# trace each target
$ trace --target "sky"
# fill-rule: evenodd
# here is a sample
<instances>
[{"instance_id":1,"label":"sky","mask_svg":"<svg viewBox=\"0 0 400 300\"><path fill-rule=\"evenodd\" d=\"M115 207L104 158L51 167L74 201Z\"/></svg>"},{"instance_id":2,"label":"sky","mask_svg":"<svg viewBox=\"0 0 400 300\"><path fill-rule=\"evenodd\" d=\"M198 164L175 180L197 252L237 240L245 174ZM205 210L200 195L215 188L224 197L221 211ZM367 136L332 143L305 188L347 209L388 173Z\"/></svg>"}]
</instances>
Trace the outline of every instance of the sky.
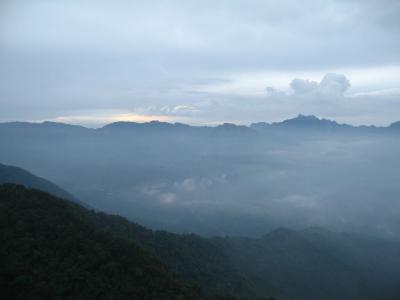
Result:
<instances>
[{"instance_id":1,"label":"sky","mask_svg":"<svg viewBox=\"0 0 400 300\"><path fill-rule=\"evenodd\" d=\"M278 121L301 114L311 114L345 123L385 126L400 119L400 4L399 0L310 0L306 1L284 0L217 0L155 1L115 0L111 1L93 0L0 0L0 122L13 121L56 121L96 127L115 121L134 121L143 122L153 120L208 125L230 122L244 124L261 121L271 122Z\"/></svg>"}]
</instances>

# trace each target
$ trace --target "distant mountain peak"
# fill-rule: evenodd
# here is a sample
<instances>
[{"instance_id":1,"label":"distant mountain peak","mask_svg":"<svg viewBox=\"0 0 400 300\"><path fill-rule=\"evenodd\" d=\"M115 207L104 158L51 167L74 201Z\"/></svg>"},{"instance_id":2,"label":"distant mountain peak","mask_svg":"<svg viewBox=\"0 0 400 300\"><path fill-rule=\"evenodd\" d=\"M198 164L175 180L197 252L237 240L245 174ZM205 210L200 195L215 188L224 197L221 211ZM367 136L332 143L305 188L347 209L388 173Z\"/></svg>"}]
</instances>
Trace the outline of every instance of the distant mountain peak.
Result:
<instances>
[{"instance_id":1,"label":"distant mountain peak","mask_svg":"<svg viewBox=\"0 0 400 300\"><path fill-rule=\"evenodd\" d=\"M319 118L314 115L307 115L299 114L297 117L285 120L279 123L272 123L275 124L286 124L305 125L322 125L326 124L335 125L340 125L335 121L330 120L321 118Z\"/></svg>"},{"instance_id":2,"label":"distant mountain peak","mask_svg":"<svg viewBox=\"0 0 400 300\"><path fill-rule=\"evenodd\" d=\"M233 124L235 123L228 123L226 122L222 124L217 126L217 128L221 128L234 129L248 129L248 127L243 125Z\"/></svg>"},{"instance_id":3,"label":"distant mountain peak","mask_svg":"<svg viewBox=\"0 0 400 300\"><path fill-rule=\"evenodd\" d=\"M354 128L353 126L345 124L340 124L335 121L323 118L319 118L314 115L310 115L300 114L296 116L296 117L284 120L280 122L268 123L263 122L251 124L251 128L262 130L264 129L281 128L286 129L284 128L291 129L325 129L348 128Z\"/></svg>"},{"instance_id":4,"label":"distant mountain peak","mask_svg":"<svg viewBox=\"0 0 400 300\"><path fill-rule=\"evenodd\" d=\"M389 125L389 128L394 129L400 129L400 121L396 121L398 122L394 122Z\"/></svg>"},{"instance_id":5,"label":"distant mountain peak","mask_svg":"<svg viewBox=\"0 0 400 300\"><path fill-rule=\"evenodd\" d=\"M320 119L314 115L308 115L298 114L298 116L292 119L303 120L322 120Z\"/></svg>"},{"instance_id":6,"label":"distant mountain peak","mask_svg":"<svg viewBox=\"0 0 400 300\"><path fill-rule=\"evenodd\" d=\"M55 129L56 130L75 130L73 131L82 130L90 130L90 129L80 125L77 125L65 123L49 121L37 122L26 122L17 121L13 122L10 122L0 123L1 128L16 129L26 129L51 130Z\"/></svg>"},{"instance_id":7,"label":"distant mountain peak","mask_svg":"<svg viewBox=\"0 0 400 300\"><path fill-rule=\"evenodd\" d=\"M125 130L136 129L165 129L184 128L189 127L191 126L180 123L174 123L164 122L156 120L151 120L153 121L142 123L136 122L122 121L111 123L106 125L99 129Z\"/></svg>"}]
</instances>

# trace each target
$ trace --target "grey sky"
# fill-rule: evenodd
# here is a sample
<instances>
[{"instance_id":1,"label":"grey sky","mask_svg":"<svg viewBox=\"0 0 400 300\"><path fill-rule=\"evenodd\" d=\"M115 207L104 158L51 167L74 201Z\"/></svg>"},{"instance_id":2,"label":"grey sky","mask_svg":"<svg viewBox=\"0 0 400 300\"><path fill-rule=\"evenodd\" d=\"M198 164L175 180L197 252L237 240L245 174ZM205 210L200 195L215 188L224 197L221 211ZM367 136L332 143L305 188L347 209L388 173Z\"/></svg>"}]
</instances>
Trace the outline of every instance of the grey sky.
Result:
<instances>
[{"instance_id":1,"label":"grey sky","mask_svg":"<svg viewBox=\"0 0 400 300\"><path fill-rule=\"evenodd\" d=\"M0 2L0 121L19 120L55 120L96 126L117 120L143 121L153 119L201 124L228 122L276 121L300 113L310 113L344 122L385 125L400 118L400 1L391 0L370 1L288 1L150 1L4 0Z\"/></svg>"}]
</instances>

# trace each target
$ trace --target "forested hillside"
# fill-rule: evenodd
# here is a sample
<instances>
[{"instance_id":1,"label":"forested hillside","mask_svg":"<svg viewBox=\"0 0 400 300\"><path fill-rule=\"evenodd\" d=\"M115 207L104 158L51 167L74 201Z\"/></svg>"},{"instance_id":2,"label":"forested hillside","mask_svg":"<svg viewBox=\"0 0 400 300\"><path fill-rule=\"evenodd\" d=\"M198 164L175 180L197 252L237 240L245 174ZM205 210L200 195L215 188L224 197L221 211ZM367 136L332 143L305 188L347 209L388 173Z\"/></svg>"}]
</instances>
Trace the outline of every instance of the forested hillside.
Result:
<instances>
[{"instance_id":1,"label":"forested hillside","mask_svg":"<svg viewBox=\"0 0 400 300\"><path fill-rule=\"evenodd\" d=\"M85 218L94 224L99 229L122 238L130 240L135 242L159 258L164 262L183 280L200 288L202 292L206 294L235 295L241 297L255 298L254 286L242 276L231 262L225 250L212 240L204 238L194 234L182 235L175 234L164 231L158 231L150 230L137 224L128 221L120 216L101 213L94 213L91 211L85 211L86 215Z\"/></svg>"},{"instance_id":2,"label":"forested hillside","mask_svg":"<svg viewBox=\"0 0 400 300\"><path fill-rule=\"evenodd\" d=\"M166 266L134 244L97 230L82 217L82 208L38 190L32 190L14 185L1 185L0 190L0 286L2 299L196 299L201 299L197 293L176 280Z\"/></svg>"},{"instance_id":3,"label":"forested hillside","mask_svg":"<svg viewBox=\"0 0 400 300\"><path fill-rule=\"evenodd\" d=\"M1 289L9 298L24 299L29 295L33 299L59 296L68 299L86 299L94 296L102 299L193 299L234 296L243 299L262 299L257 296L288 300L293 299L315 300L320 299L376 300L381 299L392 300L398 299L400 271L400 245L396 242L350 234L337 233L319 228L312 228L300 231L277 229L259 238L229 237L204 238L196 235L181 235L160 231L150 230L118 216L93 211L76 204L37 190L27 189L21 186L7 184L0 186L0 229Z\"/></svg>"},{"instance_id":4,"label":"forested hillside","mask_svg":"<svg viewBox=\"0 0 400 300\"><path fill-rule=\"evenodd\" d=\"M238 296L254 297L256 295L273 296L277 299L302 299L306 300L333 299L363 300L370 299L398 299L400 282L400 243L377 238L362 236L355 234L334 232L320 228L310 228L298 231L281 228L274 230L260 238L228 237L203 238L196 235L179 235L161 231L153 231L131 222L121 217L88 211L87 219L103 230L136 242L168 264L181 279L198 284L203 290L222 293L233 293Z\"/></svg>"},{"instance_id":5,"label":"forested hillside","mask_svg":"<svg viewBox=\"0 0 400 300\"><path fill-rule=\"evenodd\" d=\"M214 239L229 257L232 263L248 281L253 283L257 293L262 294L273 294L277 299L332 300L342 299L353 300L381 299L390 300L399 299L400 291L400 243L346 233L336 233L320 228L309 228L299 231L284 229L277 229L259 238L220 238Z\"/></svg>"}]
</instances>

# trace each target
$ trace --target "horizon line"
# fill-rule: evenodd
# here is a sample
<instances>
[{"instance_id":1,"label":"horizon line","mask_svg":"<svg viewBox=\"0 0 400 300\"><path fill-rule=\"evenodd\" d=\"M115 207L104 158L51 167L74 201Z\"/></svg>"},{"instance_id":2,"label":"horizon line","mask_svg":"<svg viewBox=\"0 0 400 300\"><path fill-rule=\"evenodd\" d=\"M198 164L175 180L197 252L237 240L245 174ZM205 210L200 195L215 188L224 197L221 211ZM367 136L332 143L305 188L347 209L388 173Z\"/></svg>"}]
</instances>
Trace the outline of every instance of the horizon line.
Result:
<instances>
[{"instance_id":1,"label":"horizon line","mask_svg":"<svg viewBox=\"0 0 400 300\"><path fill-rule=\"evenodd\" d=\"M47 123L81 127L88 129L100 129L113 124L119 124L123 123L130 124L148 124L155 123L175 125L182 125L190 127L206 128L215 128L226 125L233 125L239 127L243 127L252 128L252 125L257 124L277 125L285 122L286 121L294 120L302 118L311 118L316 119L320 121L327 121L336 123L339 126L347 126L355 128L363 127L374 128L388 128L400 121L395 121L385 126L372 124L370 125L360 124L362 125L355 125L347 123L340 123L333 119L323 118L312 114L308 115L300 113L296 115L296 116L284 119L280 121L271 122L265 121L255 121L247 124L243 124L232 122L227 122L223 121L219 122L211 122L204 124L192 124L183 122L175 121L166 121L155 119L150 120L146 121L138 121L122 120L106 123L104 125L94 126L89 126L82 124L70 122L65 122L53 120L52 119L46 120L25 120L21 121L17 120L0 122L0 125L7 124L14 124L18 123L23 124L45 124Z\"/></svg>"}]
</instances>

